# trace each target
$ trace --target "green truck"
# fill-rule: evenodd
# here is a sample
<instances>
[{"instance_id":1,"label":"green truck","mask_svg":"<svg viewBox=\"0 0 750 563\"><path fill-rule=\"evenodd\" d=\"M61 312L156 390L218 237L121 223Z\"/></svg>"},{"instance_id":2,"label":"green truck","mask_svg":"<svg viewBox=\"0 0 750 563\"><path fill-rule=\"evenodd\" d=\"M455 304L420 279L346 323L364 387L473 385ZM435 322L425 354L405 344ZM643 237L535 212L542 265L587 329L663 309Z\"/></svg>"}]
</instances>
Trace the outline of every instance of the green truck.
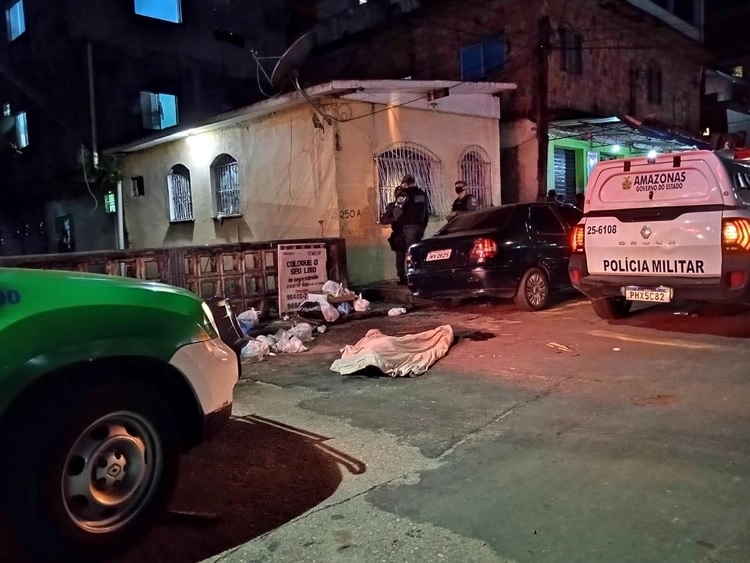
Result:
<instances>
[{"instance_id":1,"label":"green truck","mask_svg":"<svg viewBox=\"0 0 750 563\"><path fill-rule=\"evenodd\" d=\"M222 339L211 307L189 291L163 284L118 277L58 271L0 268L0 544L44 561L97 559L121 552L134 543L166 506L176 481L180 456L207 438L229 419L239 368L237 353Z\"/></svg>"}]
</instances>

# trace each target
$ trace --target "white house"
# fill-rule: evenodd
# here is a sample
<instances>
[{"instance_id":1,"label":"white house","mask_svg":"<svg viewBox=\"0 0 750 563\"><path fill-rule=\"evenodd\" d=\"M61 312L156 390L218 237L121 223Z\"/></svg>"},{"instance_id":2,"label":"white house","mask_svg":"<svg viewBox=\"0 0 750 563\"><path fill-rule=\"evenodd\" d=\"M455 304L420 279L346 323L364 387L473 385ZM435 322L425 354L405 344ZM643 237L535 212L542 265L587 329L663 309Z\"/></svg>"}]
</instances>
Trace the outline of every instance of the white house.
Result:
<instances>
[{"instance_id":1,"label":"white house","mask_svg":"<svg viewBox=\"0 0 750 563\"><path fill-rule=\"evenodd\" d=\"M430 196L433 215L428 234L441 226L455 196L453 185L457 178L465 179L484 205L500 204L500 93L515 88L513 84L399 80L335 81L269 99L191 127L108 151L120 155L125 182L124 215L131 248L141 248L341 236L346 239L349 276L354 285L395 278L394 256L386 242L390 227L378 225L378 217L405 173L412 173Z\"/></svg>"}]
</instances>

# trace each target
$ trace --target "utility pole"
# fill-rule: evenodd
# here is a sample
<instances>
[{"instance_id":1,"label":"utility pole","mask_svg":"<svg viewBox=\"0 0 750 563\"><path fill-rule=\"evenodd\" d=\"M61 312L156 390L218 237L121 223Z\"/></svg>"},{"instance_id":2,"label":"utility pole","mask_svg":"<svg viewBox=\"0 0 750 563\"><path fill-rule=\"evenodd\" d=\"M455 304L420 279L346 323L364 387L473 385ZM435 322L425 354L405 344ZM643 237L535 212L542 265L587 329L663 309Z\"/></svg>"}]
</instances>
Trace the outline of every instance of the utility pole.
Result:
<instances>
[{"instance_id":1,"label":"utility pole","mask_svg":"<svg viewBox=\"0 0 750 563\"><path fill-rule=\"evenodd\" d=\"M547 177L549 145L549 115L548 96L549 58L551 27L549 17L544 15L538 22L537 70L536 83L536 119L538 150L537 177L538 181L538 192L537 197L538 201L545 201L547 193Z\"/></svg>"}]
</instances>

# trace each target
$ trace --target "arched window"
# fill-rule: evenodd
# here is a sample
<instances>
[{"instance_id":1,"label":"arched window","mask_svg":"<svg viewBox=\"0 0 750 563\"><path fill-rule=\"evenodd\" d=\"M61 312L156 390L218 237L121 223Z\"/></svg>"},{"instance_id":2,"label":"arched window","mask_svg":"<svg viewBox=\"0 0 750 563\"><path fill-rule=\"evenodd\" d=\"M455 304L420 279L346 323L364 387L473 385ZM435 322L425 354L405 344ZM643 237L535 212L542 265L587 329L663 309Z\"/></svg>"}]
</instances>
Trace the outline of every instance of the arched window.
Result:
<instances>
[{"instance_id":1,"label":"arched window","mask_svg":"<svg viewBox=\"0 0 750 563\"><path fill-rule=\"evenodd\" d=\"M169 210L170 222L190 221L194 219L190 175L189 170L183 165L177 163L169 172L167 176L167 182L169 205Z\"/></svg>"},{"instance_id":2,"label":"arched window","mask_svg":"<svg viewBox=\"0 0 750 563\"><path fill-rule=\"evenodd\" d=\"M383 213L388 202L393 201L395 188L399 186L404 175L411 174L415 177L417 185L428 194L431 215L445 216L450 210L452 201L451 196L447 191L441 188L442 165L439 159L427 150L417 145L403 143L382 152L375 158L380 202L380 213Z\"/></svg>"},{"instance_id":3,"label":"arched window","mask_svg":"<svg viewBox=\"0 0 750 563\"><path fill-rule=\"evenodd\" d=\"M476 197L479 208L488 207L492 205L492 193L491 184L492 180L491 169L491 164L485 151L480 146L470 146L464 152L460 159L458 167L460 179L466 182L469 192Z\"/></svg>"},{"instance_id":4,"label":"arched window","mask_svg":"<svg viewBox=\"0 0 750 563\"><path fill-rule=\"evenodd\" d=\"M235 158L227 154L222 154L215 158L211 166L211 173L215 206L217 216L229 216L241 214L240 201L240 189L238 168L238 164Z\"/></svg>"}]
</instances>

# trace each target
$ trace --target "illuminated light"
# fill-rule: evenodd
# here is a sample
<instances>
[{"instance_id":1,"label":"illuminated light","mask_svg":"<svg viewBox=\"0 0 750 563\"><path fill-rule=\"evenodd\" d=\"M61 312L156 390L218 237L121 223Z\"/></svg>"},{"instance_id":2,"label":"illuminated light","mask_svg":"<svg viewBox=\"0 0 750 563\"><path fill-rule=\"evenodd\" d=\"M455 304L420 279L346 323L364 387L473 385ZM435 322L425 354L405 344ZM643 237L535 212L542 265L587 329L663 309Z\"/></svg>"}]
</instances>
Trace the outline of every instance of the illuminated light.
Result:
<instances>
[{"instance_id":1,"label":"illuminated light","mask_svg":"<svg viewBox=\"0 0 750 563\"><path fill-rule=\"evenodd\" d=\"M574 268L570 270L570 278L573 283L576 284L581 282L581 274L580 269Z\"/></svg>"},{"instance_id":2,"label":"illuminated light","mask_svg":"<svg viewBox=\"0 0 750 563\"><path fill-rule=\"evenodd\" d=\"M210 133L189 135L185 140L190 152L192 163L195 165L207 164L211 162L215 156L215 141L214 136Z\"/></svg>"},{"instance_id":3,"label":"illuminated light","mask_svg":"<svg viewBox=\"0 0 750 563\"><path fill-rule=\"evenodd\" d=\"M741 149L736 149L734 154L734 158L737 159L743 160L750 159L750 149L746 148L739 148Z\"/></svg>"},{"instance_id":4,"label":"illuminated light","mask_svg":"<svg viewBox=\"0 0 750 563\"><path fill-rule=\"evenodd\" d=\"M711 135L711 132L709 127L706 127L702 134L703 136L707 137Z\"/></svg>"},{"instance_id":5,"label":"illuminated light","mask_svg":"<svg viewBox=\"0 0 750 563\"><path fill-rule=\"evenodd\" d=\"M656 158L658 155L657 151L656 151L652 149L647 154L647 158L652 160Z\"/></svg>"},{"instance_id":6,"label":"illuminated light","mask_svg":"<svg viewBox=\"0 0 750 563\"><path fill-rule=\"evenodd\" d=\"M478 238L475 242L470 255L470 259L479 263L484 263L487 259L491 258L497 254L497 244L494 240L487 238Z\"/></svg>"},{"instance_id":7,"label":"illuminated light","mask_svg":"<svg viewBox=\"0 0 750 563\"><path fill-rule=\"evenodd\" d=\"M618 144L616 144L612 146L612 152L615 153L619 153L621 149L621 146Z\"/></svg>"},{"instance_id":8,"label":"illuminated light","mask_svg":"<svg viewBox=\"0 0 750 563\"><path fill-rule=\"evenodd\" d=\"M584 251L585 233L583 225L574 225L571 236L571 246L574 253L583 253Z\"/></svg>"},{"instance_id":9,"label":"illuminated light","mask_svg":"<svg viewBox=\"0 0 750 563\"><path fill-rule=\"evenodd\" d=\"M750 220L743 218L731 218L723 220L722 231L722 243L725 249L737 249L750 250Z\"/></svg>"}]
</instances>

